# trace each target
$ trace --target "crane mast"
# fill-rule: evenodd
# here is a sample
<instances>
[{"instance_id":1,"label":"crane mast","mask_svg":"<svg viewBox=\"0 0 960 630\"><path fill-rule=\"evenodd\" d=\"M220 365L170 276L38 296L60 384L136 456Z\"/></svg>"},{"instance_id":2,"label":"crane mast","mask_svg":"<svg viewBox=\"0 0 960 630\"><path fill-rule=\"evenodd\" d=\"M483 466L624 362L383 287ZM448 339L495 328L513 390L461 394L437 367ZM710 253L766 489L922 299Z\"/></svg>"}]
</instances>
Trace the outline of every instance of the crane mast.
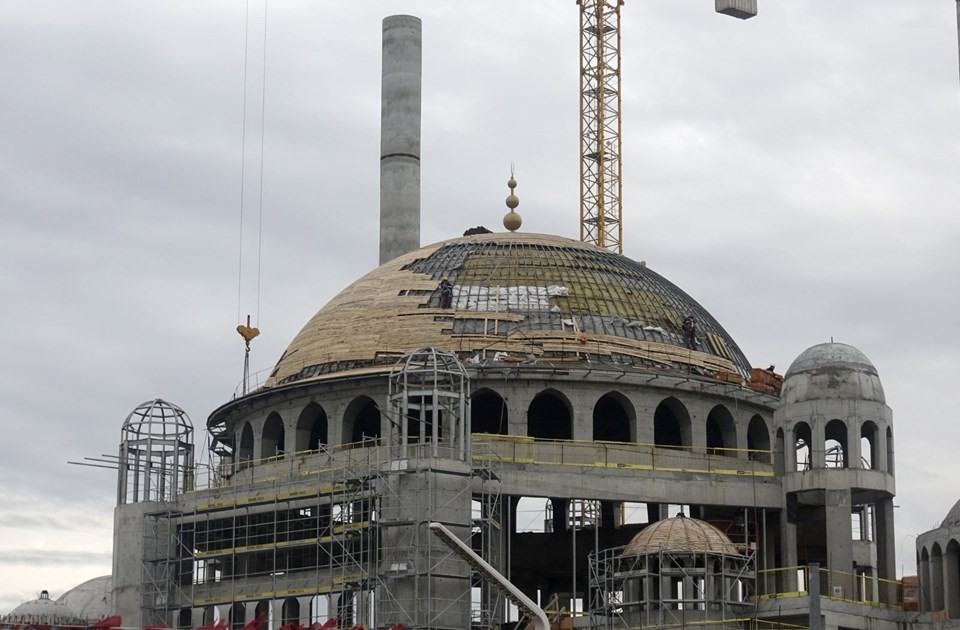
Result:
<instances>
[{"instance_id":1,"label":"crane mast","mask_svg":"<svg viewBox=\"0 0 960 630\"><path fill-rule=\"evenodd\" d=\"M580 7L580 172L581 192L580 215L580 239L622 254L621 164L620 9L624 0L576 0Z\"/></svg>"},{"instance_id":2,"label":"crane mast","mask_svg":"<svg viewBox=\"0 0 960 630\"><path fill-rule=\"evenodd\" d=\"M621 97L620 10L624 0L577 0L580 12L580 239L622 255L622 207ZM757 0L715 0L715 12L746 20L757 15ZM958 0L958 24L960 24L960 0Z\"/></svg>"}]
</instances>

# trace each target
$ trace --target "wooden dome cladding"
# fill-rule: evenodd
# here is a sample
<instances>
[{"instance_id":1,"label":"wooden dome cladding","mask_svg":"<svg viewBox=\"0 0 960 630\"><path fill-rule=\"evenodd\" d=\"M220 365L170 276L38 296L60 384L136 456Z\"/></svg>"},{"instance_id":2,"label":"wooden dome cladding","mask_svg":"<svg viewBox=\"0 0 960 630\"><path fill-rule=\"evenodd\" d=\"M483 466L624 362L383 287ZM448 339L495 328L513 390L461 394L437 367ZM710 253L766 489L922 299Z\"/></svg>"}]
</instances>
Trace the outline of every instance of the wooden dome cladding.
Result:
<instances>
[{"instance_id":1,"label":"wooden dome cladding","mask_svg":"<svg viewBox=\"0 0 960 630\"><path fill-rule=\"evenodd\" d=\"M749 362L719 323L686 293L640 263L586 243L547 235L507 233L474 235L424 247L381 266L346 288L306 324L279 360L267 387L336 374L387 371L400 356L416 347L431 346L455 352L462 359L478 356L480 360L565 362L592 361L652 367L663 370L699 370L749 373ZM687 346L681 328L686 316L696 316L698 329L696 349ZM451 308L441 308L439 281L447 276L455 288Z\"/></svg>"},{"instance_id":2,"label":"wooden dome cladding","mask_svg":"<svg viewBox=\"0 0 960 630\"><path fill-rule=\"evenodd\" d=\"M636 535L624 548L623 555L626 556L664 552L685 553L713 553L741 555L737 548L724 533L708 523L697 519L679 516L655 522L649 525Z\"/></svg>"}]
</instances>

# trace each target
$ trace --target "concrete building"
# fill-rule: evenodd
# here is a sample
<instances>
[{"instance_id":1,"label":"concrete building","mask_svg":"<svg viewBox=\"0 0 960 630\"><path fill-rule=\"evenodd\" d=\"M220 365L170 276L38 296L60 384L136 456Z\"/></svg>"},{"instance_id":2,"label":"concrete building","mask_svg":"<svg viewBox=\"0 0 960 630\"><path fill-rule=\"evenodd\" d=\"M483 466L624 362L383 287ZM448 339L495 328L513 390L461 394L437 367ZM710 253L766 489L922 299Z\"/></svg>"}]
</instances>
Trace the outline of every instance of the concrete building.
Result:
<instances>
[{"instance_id":1,"label":"concrete building","mask_svg":"<svg viewBox=\"0 0 960 630\"><path fill-rule=\"evenodd\" d=\"M194 628L222 621L236 629L262 615L272 627L337 620L338 627L489 628L523 622L499 592L433 535L427 525L439 521L549 612L556 624L590 628L799 626L877 630L932 622L934 609L960 618L957 506L939 530L920 536L921 583L930 585L921 613L905 612L895 572L893 510L895 467L893 421L876 368L860 350L841 343L818 344L801 352L782 378L770 369L755 369L719 321L689 295L646 265L583 242L552 235L521 233L512 177L505 233L477 233L419 247L419 20L402 15L384 21L384 106L381 154L381 265L354 282L315 314L289 344L264 386L222 404L205 421L212 464L197 465L193 423L182 409L158 398L134 409L121 427L113 573L93 586L109 589L109 611L134 627ZM545 506L542 527L526 528L520 516L529 505Z\"/></svg>"},{"instance_id":2,"label":"concrete building","mask_svg":"<svg viewBox=\"0 0 960 630\"><path fill-rule=\"evenodd\" d=\"M945 616L951 619L960 618L960 500L950 510L938 528L921 534L917 540L919 590L918 597L920 609L926 612L941 611L941 617Z\"/></svg>"},{"instance_id":3,"label":"concrete building","mask_svg":"<svg viewBox=\"0 0 960 630\"><path fill-rule=\"evenodd\" d=\"M157 400L125 422L121 458L128 470L160 471L131 485L131 472L122 473L113 580L115 612L146 626L167 623L187 629L223 618L238 626L266 613L275 626L339 617L341 625L459 628L517 621L503 600L425 529L431 520L445 523L534 600L578 613L576 622L613 628L751 619L806 625L815 599L828 626L860 627L901 621L893 551L894 456L892 419L876 369L858 349L839 343L819 344L801 353L780 382L770 370L754 370L725 329L691 297L645 265L582 242L539 234L489 233L456 238L402 254L356 281L317 313L292 340L264 387L215 409L206 422L219 463L205 472L193 466L185 415ZM550 502L550 520L541 532L522 531L516 512L523 501ZM626 505L644 510L639 523L622 518ZM444 307L439 280L453 284L449 307ZM137 466L133 456L155 463Z\"/></svg>"}]
</instances>

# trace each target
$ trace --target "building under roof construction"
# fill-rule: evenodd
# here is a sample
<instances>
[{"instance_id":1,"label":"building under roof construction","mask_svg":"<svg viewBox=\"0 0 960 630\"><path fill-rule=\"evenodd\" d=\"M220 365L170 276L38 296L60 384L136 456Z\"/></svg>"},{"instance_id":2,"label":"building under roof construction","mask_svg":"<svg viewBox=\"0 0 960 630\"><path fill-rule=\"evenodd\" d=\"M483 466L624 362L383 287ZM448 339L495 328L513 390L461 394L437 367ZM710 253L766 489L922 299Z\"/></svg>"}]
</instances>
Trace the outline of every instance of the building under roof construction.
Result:
<instances>
[{"instance_id":1,"label":"building under roof construction","mask_svg":"<svg viewBox=\"0 0 960 630\"><path fill-rule=\"evenodd\" d=\"M270 625L444 629L522 627L539 623L515 593L527 596L557 628L786 627L890 629L943 617L960 617L957 518L948 517L942 532L921 536L921 586L932 584L929 596L910 602L895 575L893 423L877 370L859 349L840 343L824 343L802 351L784 375L752 366L729 333L697 301L645 264L589 244L556 236L522 233L511 177L505 233L479 232L422 247L419 242L419 20L400 15L384 21L384 97L380 265L323 306L293 339L265 383L215 409L206 420L212 464L197 465L193 422L176 404L154 399L136 408L122 425L112 576L96 583L109 589L109 612L122 617L124 627L196 628L222 622L236 630L259 618ZM455 553L430 525L438 522L475 553ZM543 508L543 521L531 528L523 514L531 504ZM503 575L516 591L489 577Z\"/></svg>"}]
</instances>

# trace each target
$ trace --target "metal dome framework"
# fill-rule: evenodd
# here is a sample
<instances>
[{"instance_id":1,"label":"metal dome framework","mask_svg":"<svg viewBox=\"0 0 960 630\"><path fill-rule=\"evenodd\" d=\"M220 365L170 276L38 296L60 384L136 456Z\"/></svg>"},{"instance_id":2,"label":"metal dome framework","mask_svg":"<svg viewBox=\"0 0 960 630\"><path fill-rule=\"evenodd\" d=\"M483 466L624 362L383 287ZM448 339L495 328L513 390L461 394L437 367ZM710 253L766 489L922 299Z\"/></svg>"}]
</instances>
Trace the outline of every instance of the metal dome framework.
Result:
<instances>
[{"instance_id":1,"label":"metal dome framework","mask_svg":"<svg viewBox=\"0 0 960 630\"><path fill-rule=\"evenodd\" d=\"M616 630L648 626L667 626L737 619L756 604L749 600L756 591L755 551L750 547L736 545L724 534L707 522L680 516L649 524L628 545L604 550L590 560L592 602L590 615L599 622L594 627Z\"/></svg>"},{"instance_id":2,"label":"metal dome framework","mask_svg":"<svg viewBox=\"0 0 960 630\"><path fill-rule=\"evenodd\" d=\"M169 501L192 487L194 463L193 423L185 412L176 405L160 399L156 399L139 404L126 418L122 427L119 451L118 504L146 501Z\"/></svg>"},{"instance_id":3,"label":"metal dome framework","mask_svg":"<svg viewBox=\"0 0 960 630\"><path fill-rule=\"evenodd\" d=\"M470 453L470 383L468 374L455 354L431 347L424 347L410 352L399 361L389 375L388 399L391 405L391 446L399 447L401 457L409 456L414 445L429 445L429 454L433 457L443 456L465 461Z\"/></svg>"}]
</instances>

